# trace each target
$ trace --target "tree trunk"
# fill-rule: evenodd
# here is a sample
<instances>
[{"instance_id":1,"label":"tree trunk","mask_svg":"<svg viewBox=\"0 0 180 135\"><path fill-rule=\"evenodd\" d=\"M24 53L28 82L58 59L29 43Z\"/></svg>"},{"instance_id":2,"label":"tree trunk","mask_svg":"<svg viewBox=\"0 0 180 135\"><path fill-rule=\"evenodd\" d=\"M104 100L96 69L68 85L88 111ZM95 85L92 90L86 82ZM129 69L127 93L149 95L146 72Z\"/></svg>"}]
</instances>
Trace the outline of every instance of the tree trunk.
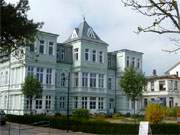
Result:
<instances>
[{"instance_id":1,"label":"tree trunk","mask_svg":"<svg viewBox=\"0 0 180 135\"><path fill-rule=\"evenodd\" d=\"M136 121L135 112L135 100L133 100L134 107L133 105L134 109L133 107L134 111L134 121L136 125Z\"/></svg>"}]
</instances>

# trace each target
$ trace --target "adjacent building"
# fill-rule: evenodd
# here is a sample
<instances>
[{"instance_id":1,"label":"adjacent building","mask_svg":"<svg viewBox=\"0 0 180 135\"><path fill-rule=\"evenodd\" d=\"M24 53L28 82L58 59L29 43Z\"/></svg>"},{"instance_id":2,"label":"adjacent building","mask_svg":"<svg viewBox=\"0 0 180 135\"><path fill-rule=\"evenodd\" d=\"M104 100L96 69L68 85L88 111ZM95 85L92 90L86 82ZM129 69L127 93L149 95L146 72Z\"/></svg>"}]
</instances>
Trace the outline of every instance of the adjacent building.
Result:
<instances>
[{"instance_id":1,"label":"adjacent building","mask_svg":"<svg viewBox=\"0 0 180 135\"><path fill-rule=\"evenodd\" d=\"M108 43L104 42L94 31L92 27L91 28L85 19L78 27L74 29L72 33L64 43L57 43L58 34L56 34L39 31L37 36L37 40L28 48L23 48L18 52L14 52L8 57L1 57L0 70L0 109L4 109L7 113L18 114L30 113L28 112L33 109L33 113L47 113L51 114L58 113L66 114L67 106L67 98L68 89L70 93L69 101L70 105L70 112L78 108L86 108L92 113L111 113L116 112L129 113L133 112L133 108L134 104L126 97L119 86L119 81L125 68L132 66L142 73L142 57L143 53L126 49L110 52L108 52ZM33 101L31 101L22 94L21 89L22 84L26 76L34 74L41 83L43 87L43 91L41 96L35 97ZM142 104L138 101L135 105L137 110L141 109ZM18 58L16 54L19 54Z\"/></svg>"},{"instance_id":2,"label":"adjacent building","mask_svg":"<svg viewBox=\"0 0 180 135\"><path fill-rule=\"evenodd\" d=\"M158 76L156 73L156 71L153 72L153 76L151 76L147 77L148 82L146 87L143 93L142 104L143 107L146 107L148 103L152 103L151 102L155 103L159 103L165 106L170 107L180 106L180 75L179 77L180 69L180 62L179 62L176 64L167 71L166 70L165 75Z\"/></svg>"}]
</instances>

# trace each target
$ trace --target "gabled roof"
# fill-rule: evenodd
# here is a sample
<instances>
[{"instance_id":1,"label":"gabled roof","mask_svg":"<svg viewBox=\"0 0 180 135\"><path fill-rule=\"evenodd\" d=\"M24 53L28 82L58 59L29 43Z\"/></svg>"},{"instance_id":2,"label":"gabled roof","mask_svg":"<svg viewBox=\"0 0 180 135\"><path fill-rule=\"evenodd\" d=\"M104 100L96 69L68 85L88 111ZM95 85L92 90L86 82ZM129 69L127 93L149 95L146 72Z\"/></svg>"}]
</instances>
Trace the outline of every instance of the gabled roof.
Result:
<instances>
[{"instance_id":1,"label":"gabled roof","mask_svg":"<svg viewBox=\"0 0 180 135\"><path fill-rule=\"evenodd\" d=\"M178 66L179 64L180 66L180 61L178 62L164 73L167 74L168 74L170 70L171 70Z\"/></svg>"},{"instance_id":2,"label":"gabled roof","mask_svg":"<svg viewBox=\"0 0 180 135\"><path fill-rule=\"evenodd\" d=\"M108 45L107 43L100 39L100 38L89 25L84 18L84 21L80 24L78 28L75 28L72 34L71 35L64 43L67 43L72 42L78 40L87 40L96 42ZM74 34L76 35L73 35Z\"/></svg>"}]
</instances>

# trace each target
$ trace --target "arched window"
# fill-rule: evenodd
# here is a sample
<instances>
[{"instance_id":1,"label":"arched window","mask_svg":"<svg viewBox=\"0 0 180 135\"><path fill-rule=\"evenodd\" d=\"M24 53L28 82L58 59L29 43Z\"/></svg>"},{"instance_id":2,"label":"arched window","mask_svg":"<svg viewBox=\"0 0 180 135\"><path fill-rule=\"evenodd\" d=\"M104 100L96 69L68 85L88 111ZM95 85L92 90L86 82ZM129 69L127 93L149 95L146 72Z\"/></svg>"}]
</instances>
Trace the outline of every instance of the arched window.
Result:
<instances>
[{"instance_id":1,"label":"arched window","mask_svg":"<svg viewBox=\"0 0 180 135\"><path fill-rule=\"evenodd\" d=\"M61 73L61 86L64 87L65 87L66 80L65 75L65 73Z\"/></svg>"}]
</instances>

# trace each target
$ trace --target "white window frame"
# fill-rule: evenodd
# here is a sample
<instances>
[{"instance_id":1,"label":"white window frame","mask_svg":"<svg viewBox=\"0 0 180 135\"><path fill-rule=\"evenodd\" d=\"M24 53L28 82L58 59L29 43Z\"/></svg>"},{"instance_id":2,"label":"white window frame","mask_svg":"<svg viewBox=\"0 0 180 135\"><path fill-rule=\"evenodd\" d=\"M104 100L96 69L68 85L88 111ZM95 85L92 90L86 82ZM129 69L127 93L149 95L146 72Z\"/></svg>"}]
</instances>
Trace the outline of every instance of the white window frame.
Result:
<instances>
[{"instance_id":1,"label":"white window frame","mask_svg":"<svg viewBox=\"0 0 180 135\"><path fill-rule=\"evenodd\" d=\"M65 73L61 73L61 87L65 87L66 85L66 77Z\"/></svg>"},{"instance_id":2,"label":"white window frame","mask_svg":"<svg viewBox=\"0 0 180 135\"><path fill-rule=\"evenodd\" d=\"M88 87L88 73L87 72L83 72L82 75L82 87Z\"/></svg>"},{"instance_id":3,"label":"white window frame","mask_svg":"<svg viewBox=\"0 0 180 135\"><path fill-rule=\"evenodd\" d=\"M92 61L95 62L97 61L97 57L96 54L97 56L97 51L95 50L93 50L92 53Z\"/></svg>"},{"instance_id":4,"label":"white window frame","mask_svg":"<svg viewBox=\"0 0 180 135\"><path fill-rule=\"evenodd\" d=\"M104 56L102 51L100 51L99 54L99 61L100 63L104 63L104 57L102 56Z\"/></svg>"},{"instance_id":5,"label":"white window frame","mask_svg":"<svg viewBox=\"0 0 180 135\"><path fill-rule=\"evenodd\" d=\"M66 97L62 96L61 95L59 105L60 109L64 109L65 107L65 98Z\"/></svg>"},{"instance_id":6,"label":"white window frame","mask_svg":"<svg viewBox=\"0 0 180 135\"><path fill-rule=\"evenodd\" d=\"M89 61L90 60L89 55L89 49L86 48L85 51L85 55L84 56L86 61Z\"/></svg>"},{"instance_id":7,"label":"white window frame","mask_svg":"<svg viewBox=\"0 0 180 135\"><path fill-rule=\"evenodd\" d=\"M46 96L45 107L48 111L49 110L51 109L51 96L48 95Z\"/></svg>"},{"instance_id":8,"label":"white window frame","mask_svg":"<svg viewBox=\"0 0 180 135\"><path fill-rule=\"evenodd\" d=\"M75 48L74 51L74 60L77 61L79 60L79 48Z\"/></svg>"},{"instance_id":9,"label":"white window frame","mask_svg":"<svg viewBox=\"0 0 180 135\"><path fill-rule=\"evenodd\" d=\"M74 87L78 87L79 85L79 74L80 73L76 72L74 74Z\"/></svg>"},{"instance_id":10,"label":"white window frame","mask_svg":"<svg viewBox=\"0 0 180 135\"><path fill-rule=\"evenodd\" d=\"M104 88L104 74L99 74L99 88Z\"/></svg>"},{"instance_id":11,"label":"white window frame","mask_svg":"<svg viewBox=\"0 0 180 135\"><path fill-rule=\"evenodd\" d=\"M47 68L46 73L46 84L47 84L51 85L52 83L52 68Z\"/></svg>"},{"instance_id":12,"label":"white window frame","mask_svg":"<svg viewBox=\"0 0 180 135\"><path fill-rule=\"evenodd\" d=\"M51 56L53 56L54 52L53 45L54 47L54 42L50 41L49 44L49 48L48 52L49 52L48 54ZM52 52L50 54L50 48L51 50L52 48Z\"/></svg>"},{"instance_id":13,"label":"white window frame","mask_svg":"<svg viewBox=\"0 0 180 135\"><path fill-rule=\"evenodd\" d=\"M87 97L82 97L82 107L83 109L87 109Z\"/></svg>"},{"instance_id":14,"label":"white window frame","mask_svg":"<svg viewBox=\"0 0 180 135\"><path fill-rule=\"evenodd\" d=\"M35 108L38 109L42 109L42 96L40 96L36 98L35 103Z\"/></svg>"},{"instance_id":15,"label":"white window frame","mask_svg":"<svg viewBox=\"0 0 180 135\"><path fill-rule=\"evenodd\" d=\"M41 84L42 82L43 84L43 68L41 67L37 67L37 71L36 74L37 78Z\"/></svg>"},{"instance_id":16,"label":"white window frame","mask_svg":"<svg viewBox=\"0 0 180 135\"><path fill-rule=\"evenodd\" d=\"M33 75L34 75L34 67L32 66L28 66L28 71L27 72L28 76Z\"/></svg>"},{"instance_id":17,"label":"white window frame","mask_svg":"<svg viewBox=\"0 0 180 135\"><path fill-rule=\"evenodd\" d=\"M99 110L103 110L104 108L104 98L103 97L99 97L98 100L98 108Z\"/></svg>"},{"instance_id":18,"label":"white window frame","mask_svg":"<svg viewBox=\"0 0 180 135\"><path fill-rule=\"evenodd\" d=\"M96 73L90 73L90 87L92 88L96 88L96 84L97 86L96 81Z\"/></svg>"},{"instance_id":19,"label":"white window frame","mask_svg":"<svg viewBox=\"0 0 180 135\"><path fill-rule=\"evenodd\" d=\"M96 97L90 97L90 100L89 105L90 109L96 109Z\"/></svg>"},{"instance_id":20,"label":"white window frame","mask_svg":"<svg viewBox=\"0 0 180 135\"><path fill-rule=\"evenodd\" d=\"M45 46L45 41L44 40L40 40L39 44L40 42L39 47L39 54L45 54L45 48L44 44ZM43 50L43 52L41 52L41 51L41 46Z\"/></svg>"}]
</instances>

